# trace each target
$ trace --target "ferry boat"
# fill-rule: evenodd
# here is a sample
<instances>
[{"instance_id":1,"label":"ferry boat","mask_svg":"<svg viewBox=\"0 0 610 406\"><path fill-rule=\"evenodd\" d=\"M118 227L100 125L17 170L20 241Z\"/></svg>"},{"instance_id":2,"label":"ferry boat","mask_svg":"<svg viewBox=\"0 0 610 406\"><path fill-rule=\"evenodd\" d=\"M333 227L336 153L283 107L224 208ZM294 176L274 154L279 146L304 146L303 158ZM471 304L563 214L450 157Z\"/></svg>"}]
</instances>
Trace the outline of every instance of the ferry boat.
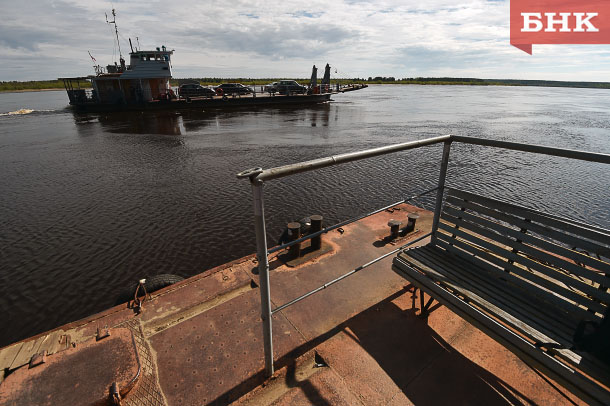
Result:
<instances>
[{"instance_id":1,"label":"ferry boat","mask_svg":"<svg viewBox=\"0 0 610 406\"><path fill-rule=\"evenodd\" d=\"M79 111L114 111L137 110L167 110L244 107L252 106L307 104L329 102L332 94L364 88L367 85L353 84L341 87L336 85L332 87L330 83L330 65L328 65L320 86L313 77L305 94L286 94L280 95L269 92L256 92L256 88L248 95L218 95L210 97L192 97L178 98L171 87L172 71L171 57L174 51L162 46L152 50L134 49L130 38L129 65L121 55L115 10L112 9L113 21L106 21L115 27L116 41L120 56L119 61L104 67L99 65L93 56L95 75L59 78L63 82L69 98L70 105ZM314 65L314 76L317 70Z\"/></svg>"},{"instance_id":2,"label":"ferry boat","mask_svg":"<svg viewBox=\"0 0 610 406\"><path fill-rule=\"evenodd\" d=\"M249 106L303 104L329 102L332 94L330 86L322 87L323 91L318 93L278 95L271 93L252 93L244 95L219 95L208 97L198 97L178 98L169 83L172 77L171 64L171 57L174 51L163 46L152 50L135 50L131 52L129 65L121 58L120 63L111 64L106 67L95 66L96 74L82 77L58 78L63 81L71 105L78 111L106 111L188 109L223 108ZM354 89L353 84L349 89Z\"/></svg>"}]
</instances>

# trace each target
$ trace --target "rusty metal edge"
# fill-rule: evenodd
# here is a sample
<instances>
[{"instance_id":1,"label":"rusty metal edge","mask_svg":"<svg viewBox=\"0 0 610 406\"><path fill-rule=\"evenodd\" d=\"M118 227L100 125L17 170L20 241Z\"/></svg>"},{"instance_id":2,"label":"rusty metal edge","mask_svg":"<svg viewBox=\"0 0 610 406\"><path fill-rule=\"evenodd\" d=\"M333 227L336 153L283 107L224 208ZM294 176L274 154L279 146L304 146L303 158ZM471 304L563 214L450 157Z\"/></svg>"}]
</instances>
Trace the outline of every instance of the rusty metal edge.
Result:
<instances>
[{"instance_id":1,"label":"rusty metal edge","mask_svg":"<svg viewBox=\"0 0 610 406\"><path fill-rule=\"evenodd\" d=\"M54 328L23 339L9 344L0 348L0 351L12 346L20 344L22 345L26 343L50 334L58 330L62 329L66 332L73 329L92 323L98 320L121 311L127 310L126 304L120 304L77 320L63 324ZM204 278L209 277L215 274L233 266L239 264L249 261L255 258L257 254L251 254L203 271L184 280L158 290L150 295L155 298L166 294L173 290L181 288Z\"/></svg>"}]
</instances>

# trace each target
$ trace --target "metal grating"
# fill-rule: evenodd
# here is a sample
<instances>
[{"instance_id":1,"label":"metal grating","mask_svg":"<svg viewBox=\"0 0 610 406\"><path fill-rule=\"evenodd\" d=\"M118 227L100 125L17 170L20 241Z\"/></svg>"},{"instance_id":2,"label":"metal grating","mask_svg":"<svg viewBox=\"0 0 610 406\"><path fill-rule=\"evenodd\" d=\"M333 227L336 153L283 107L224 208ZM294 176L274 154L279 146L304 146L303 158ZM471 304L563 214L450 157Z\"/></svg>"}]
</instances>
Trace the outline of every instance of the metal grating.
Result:
<instances>
[{"instance_id":1,"label":"metal grating","mask_svg":"<svg viewBox=\"0 0 610 406\"><path fill-rule=\"evenodd\" d=\"M133 333L137 347L141 365L141 375L136 386L125 398L123 404L126 406L167 406L166 402L157 380L157 374L154 360L151 351L142 331L139 321L134 319L123 322L115 327L128 327Z\"/></svg>"}]
</instances>

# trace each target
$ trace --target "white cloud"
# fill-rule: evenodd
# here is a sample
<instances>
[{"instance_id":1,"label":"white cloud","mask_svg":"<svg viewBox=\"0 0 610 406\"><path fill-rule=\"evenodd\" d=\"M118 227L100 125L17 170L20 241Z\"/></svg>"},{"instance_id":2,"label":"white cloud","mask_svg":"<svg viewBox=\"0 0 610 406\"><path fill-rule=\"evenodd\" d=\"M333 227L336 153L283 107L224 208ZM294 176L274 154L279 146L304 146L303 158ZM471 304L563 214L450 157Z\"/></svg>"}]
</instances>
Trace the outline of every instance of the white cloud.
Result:
<instances>
[{"instance_id":1,"label":"white cloud","mask_svg":"<svg viewBox=\"0 0 610 406\"><path fill-rule=\"evenodd\" d=\"M509 1L464 1L430 0L426 2L404 0L366 1L341 0L333 1L200 1L194 0L158 1L130 0L116 3L122 51L125 56L129 49L127 38L139 37L141 46L149 48L164 45L176 50L173 62L175 77L272 77L287 76L308 77L312 63L322 67L327 62L336 67L340 76L448 76L502 78L560 79L606 81L610 65L610 46L534 46L534 56L528 55L509 45ZM113 35L103 16L113 8L110 2L75 0L52 1L30 0L26 2L7 2L3 6L3 23L0 27L0 50L6 59L0 67L0 80L42 79L92 73L91 63L87 54L88 49L101 63L110 63L113 58Z\"/></svg>"}]
</instances>

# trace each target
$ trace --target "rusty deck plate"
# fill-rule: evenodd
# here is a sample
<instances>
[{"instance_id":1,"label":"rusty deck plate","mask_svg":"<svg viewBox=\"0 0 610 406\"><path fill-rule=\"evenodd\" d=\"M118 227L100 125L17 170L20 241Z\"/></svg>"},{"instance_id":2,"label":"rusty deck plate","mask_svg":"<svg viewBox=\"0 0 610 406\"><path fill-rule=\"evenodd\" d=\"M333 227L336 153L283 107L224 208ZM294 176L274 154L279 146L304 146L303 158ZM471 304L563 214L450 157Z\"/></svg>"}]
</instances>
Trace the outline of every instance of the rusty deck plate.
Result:
<instances>
[{"instance_id":1,"label":"rusty deck plate","mask_svg":"<svg viewBox=\"0 0 610 406\"><path fill-rule=\"evenodd\" d=\"M127 329L113 329L110 336L98 341L92 339L80 345L46 357L46 362L34 367L24 366L9 375L0 386L0 404L4 406L43 405L53 406L58 405L79 405L88 406L108 404L109 390L113 382L117 382L122 396L126 395L137 382L140 372L140 365L135 342L131 332Z\"/></svg>"},{"instance_id":2,"label":"rusty deck plate","mask_svg":"<svg viewBox=\"0 0 610 406\"><path fill-rule=\"evenodd\" d=\"M259 294L258 290L253 290L153 336L149 340L157 355L160 385L170 405L184 405L207 404L214 401L224 405L232 400L231 392L251 379L256 380L247 385L252 388L265 379L261 372L264 368ZM273 318L274 344L277 358L303 343L303 339L282 315Z\"/></svg>"},{"instance_id":3,"label":"rusty deck plate","mask_svg":"<svg viewBox=\"0 0 610 406\"><path fill-rule=\"evenodd\" d=\"M408 213L420 211L419 228L431 228L432 212L423 212L415 207L403 204L400 211L384 212L345 227L344 233L332 232L324 237L325 243L334 245L335 254L321 257L319 260L294 269L287 270L279 268L271 272L271 299L275 306L281 305L385 253L398 247L384 240L389 233L387 222L393 218L406 218ZM329 287L293 306L286 308L282 312L308 340L315 339L364 309L395 292L400 291L405 284L405 280L391 271L391 256L334 285ZM402 240L402 244L423 234L412 233Z\"/></svg>"}]
</instances>

